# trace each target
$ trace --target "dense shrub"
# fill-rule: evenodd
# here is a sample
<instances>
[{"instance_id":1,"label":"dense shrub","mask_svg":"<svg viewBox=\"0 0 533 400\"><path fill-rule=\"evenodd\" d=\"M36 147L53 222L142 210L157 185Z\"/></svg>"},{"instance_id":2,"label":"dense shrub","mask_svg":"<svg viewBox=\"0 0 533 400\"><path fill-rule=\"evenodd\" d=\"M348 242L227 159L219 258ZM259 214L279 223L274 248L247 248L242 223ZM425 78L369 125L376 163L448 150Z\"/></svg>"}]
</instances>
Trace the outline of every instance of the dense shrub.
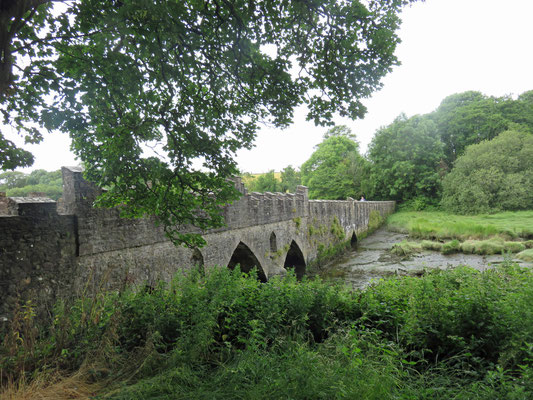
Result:
<instances>
[{"instance_id":1,"label":"dense shrub","mask_svg":"<svg viewBox=\"0 0 533 400\"><path fill-rule=\"evenodd\" d=\"M231 399L237 398L258 399L328 399L341 398L382 399L405 398L526 398L533 395L533 346L533 272L510 265L481 273L469 268L432 272L421 278L397 277L376 282L360 293L316 280L298 282L294 275L260 284L256 276L243 276L238 270L212 269L204 276L194 273L177 275L171 284L135 291L130 289L92 299L77 300L71 307L58 306L53 325L42 330L40 338L29 339L32 331L22 324L15 326L0 347L0 372L5 375L32 377L54 368L70 372L85 364L86 380L106 382L100 389L110 399L180 398Z\"/></svg>"},{"instance_id":2,"label":"dense shrub","mask_svg":"<svg viewBox=\"0 0 533 400\"><path fill-rule=\"evenodd\" d=\"M5 191L8 197L24 197L33 192L40 192L44 193L53 200L56 200L60 198L62 194L62 175L60 170L49 172L42 170L35 170L28 174L15 171L11 171L0 173L0 191Z\"/></svg>"},{"instance_id":3,"label":"dense shrub","mask_svg":"<svg viewBox=\"0 0 533 400\"><path fill-rule=\"evenodd\" d=\"M533 135L528 133L508 131L501 134L492 140L483 142L467 147L465 153L457 159L453 169L444 179L442 203L443 207L449 211L459 213L482 213L509 210L527 210L533 208L533 162Z\"/></svg>"},{"instance_id":4,"label":"dense shrub","mask_svg":"<svg viewBox=\"0 0 533 400\"><path fill-rule=\"evenodd\" d=\"M444 155L443 148L436 126L432 120L426 116L415 116L409 119L404 115L400 115L393 123L378 130L375 134L369 147L368 156L371 163L370 172L367 184L370 196L374 199L385 200L395 200L402 203L409 202L406 207L417 209L421 209L431 205L435 198L440 198L440 183L439 164Z\"/></svg>"}]
</instances>

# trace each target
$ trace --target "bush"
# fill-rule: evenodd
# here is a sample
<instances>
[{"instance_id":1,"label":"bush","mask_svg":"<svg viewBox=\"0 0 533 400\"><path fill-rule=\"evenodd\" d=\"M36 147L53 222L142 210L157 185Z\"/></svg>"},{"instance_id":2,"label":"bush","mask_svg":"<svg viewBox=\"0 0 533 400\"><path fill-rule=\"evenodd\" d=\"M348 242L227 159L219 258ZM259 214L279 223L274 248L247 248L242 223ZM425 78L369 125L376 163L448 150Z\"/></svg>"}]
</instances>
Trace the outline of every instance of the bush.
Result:
<instances>
[{"instance_id":1,"label":"bush","mask_svg":"<svg viewBox=\"0 0 533 400\"><path fill-rule=\"evenodd\" d=\"M456 253L460 251L460 242L456 239L453 240L448 242L447 242L442 245L442 254L449 254Z\"/></svg>"},{"instance_id":2,"label":"bush","mask_svg":"<svg viewBox=\"0 0 533 400\"><path fill-rule=\"evenodd\" d=\"M508 131L501 134L492 140L479 143L467 147L465 153L457 159L452 170L443 180L443 189L442 204L445 209L451 212L466 214L485 213L506 210L527 210L533 208L533 193L530 189L533 185L533 139L533 135L521 132Z\"/></svg>"},{"instance_id":3,"label":"bush","mask_svg":"<svg viewBox=\"0 0 533 400\"><path fill-rule=\"evenodd\" d=\"M529 250L525 250L517 254L517 258L527 262L533 262L533 249L527 249Z\"/></svg>"},{"instance_id":4,"label":"bush","mask_svg":"<svg viewBox=\"0 0 533 400\"><path fill-rule=\"evenodd\" d=\"M298 282L293 274L261 284L254 272L247 277L236 270L210 269L203 278L196 272L178 275L171 283L136 291L127 289L120 293L103 294L95 299L80 299L68 307L58 305L53 325L41 328L41 336L29 339L36 331L21 323L10 332L15 341L7 340L0 344L0 371L4 374L18 372L29 379L55 367L68 375L85 363L85 380L102 382L98 394L113 399L196 398L222 399L257 398L329 399L334 398L394 399L403 398L531 398L533 371L533 272L509 264L496 269L481 272L465 267L449 271L433 271L420 278L396 277L375 282L364 291L356 292L316 280ZM16 393L10 398L24 398Z\"/></svg>"},{"instance_id":5,"label":"bush","mask_svg":"<svg viewBox=\"0 0 533 400\"><path fill-rule=\"evenodd\" d=\"M405 349L411 351L411 361L434 363L438 360L461 364L460 370L467 368L480 373L490 368L494 363L502 362L506 369L518 369L521 362L527 363L528 356L524 350L533 331L533 275L531 271L510 266L501 269L489 270L482 273L470 268L460 268L450 271L435 271L421 278L394 278L383 282L366 291L362 301L363 320L367 320L389 337L400 342Z\"/></svg>"},{"instance_id":6,"label":"bush","mask_svg":"<svg viewBox=\"0 0 533 400\"><path fill-rule=\"evenodd\" d=\"M401 211L417 211L430 210L434 210L438 208L438 199L432 198L425 196L418 196L408 200L401 203L397 208Z\"/></svg>"}]
</instances>

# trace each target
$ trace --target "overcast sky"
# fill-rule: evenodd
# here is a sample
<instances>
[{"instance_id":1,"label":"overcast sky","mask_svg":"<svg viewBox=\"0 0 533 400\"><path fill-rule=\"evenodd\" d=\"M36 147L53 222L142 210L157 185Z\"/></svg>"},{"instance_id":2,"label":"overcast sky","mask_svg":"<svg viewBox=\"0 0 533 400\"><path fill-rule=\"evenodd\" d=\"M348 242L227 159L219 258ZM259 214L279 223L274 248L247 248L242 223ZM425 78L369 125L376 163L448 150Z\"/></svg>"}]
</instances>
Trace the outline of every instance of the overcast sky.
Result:
<instances>
[{"instance_id":1,"label":"overcast sky","mask_svg":"<svg viewBox=\"0 0 533 400\"><path fill-rule=\"evenodd\" d=\"M354 121L337 119L335 123L348 125L356 135L364 153L377 129L392 122L402 111L409 116L427 113L437 108L442 99L451 94L471 90L476 90L488 95L500 96L508 94L516 95L533 88L533 0L428 0L405 9L402 15L403 22L399 34L402 41L395 52L402 64L383 79L384 88L364 102L369 111L363 120ZM320 143L326 129L305 121L305 110L301 109L296 112L294 125L285 130L264 129L258 134L255 149L239 151L237 157L240 170L247 172L266 172L272 169L278 171L290 164L297 168L310 157L316 145ZM36 146L25 146L36 155L36 161L32 169L41 168L54 171L64 165L78 165L69 151L69 141L65 135L55 133L46 136L45 142Z\"/></svg>"}]
</instances>

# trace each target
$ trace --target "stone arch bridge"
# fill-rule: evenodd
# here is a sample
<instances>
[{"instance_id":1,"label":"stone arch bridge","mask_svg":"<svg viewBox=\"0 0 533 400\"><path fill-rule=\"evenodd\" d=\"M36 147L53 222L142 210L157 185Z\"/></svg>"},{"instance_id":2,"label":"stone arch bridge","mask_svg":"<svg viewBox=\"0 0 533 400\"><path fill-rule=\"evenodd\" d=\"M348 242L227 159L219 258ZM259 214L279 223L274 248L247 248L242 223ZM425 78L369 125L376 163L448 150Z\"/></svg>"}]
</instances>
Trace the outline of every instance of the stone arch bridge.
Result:
<instances>
[{"instance_id":1,"label":"stone arch bridge","mask_svg":"<svg viewBox=\"0 0 533 400\"><path fill-rule=\"evenodd\" d=\"M83 179L81 169L63 167L63 199L57 203L45 198L0 198L0 322L9 320L9 314L17 301L31 299L34 303L48 305L58 297L68 297L75 293L95 292L99 287L116 287L127 282L152 284L159 280L170 280L178 269L207 268L218 265L233 268L238 264L246 271L257 265L260 279L266 280L275 275L284 274L288 268L295 268L297 275L302 276L310 264L316 263L329 249L356 242L358 237L367 230L371 213L378 213L384 217L394 211L395 202L360 202L350 199L343 201L309 200L307 188L299 185L295 193L248 193L239 179L235 179L236 188L243 194L239 200L223 209L226 227L208 231L204 236L208 244L204 248L193 250L174 246L152 219L120 219L116 209L94 209L91 204L100 191Z\"/></svg>"}]
</instances>

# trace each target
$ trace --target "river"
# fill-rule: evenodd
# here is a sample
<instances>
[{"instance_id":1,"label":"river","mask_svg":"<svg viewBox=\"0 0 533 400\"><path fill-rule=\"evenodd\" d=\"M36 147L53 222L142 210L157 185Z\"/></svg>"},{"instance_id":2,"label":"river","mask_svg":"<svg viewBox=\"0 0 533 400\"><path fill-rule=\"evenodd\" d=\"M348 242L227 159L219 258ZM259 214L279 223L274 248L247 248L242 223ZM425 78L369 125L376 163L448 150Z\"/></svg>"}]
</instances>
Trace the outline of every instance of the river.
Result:
<instances>
[{"instance_id":1,"label":"river","mask_svg":"<svg viewBox=\"0 0 533 400\"><path fill-rule=\"evenodd\" d=\"M425 270L438 268L443 269L453 268L462 265L468 265L479 270L484 270L505 262L503 255L493 255L485 256L461 253L446 255L433 251L424 251L409 257L403 257L392 254L390 250L394 244L406 239L409 235L390 231L382 228L359 242L357 248L345 254L340 258L324 266L319 275L325 279L336 280L342 280L356 288L362 288L366 286L373 280L392 275L422 275ZM532 263L527 263L517 259L512 260L523 266L533 267Z\"/></svg>"}]
</instances>

